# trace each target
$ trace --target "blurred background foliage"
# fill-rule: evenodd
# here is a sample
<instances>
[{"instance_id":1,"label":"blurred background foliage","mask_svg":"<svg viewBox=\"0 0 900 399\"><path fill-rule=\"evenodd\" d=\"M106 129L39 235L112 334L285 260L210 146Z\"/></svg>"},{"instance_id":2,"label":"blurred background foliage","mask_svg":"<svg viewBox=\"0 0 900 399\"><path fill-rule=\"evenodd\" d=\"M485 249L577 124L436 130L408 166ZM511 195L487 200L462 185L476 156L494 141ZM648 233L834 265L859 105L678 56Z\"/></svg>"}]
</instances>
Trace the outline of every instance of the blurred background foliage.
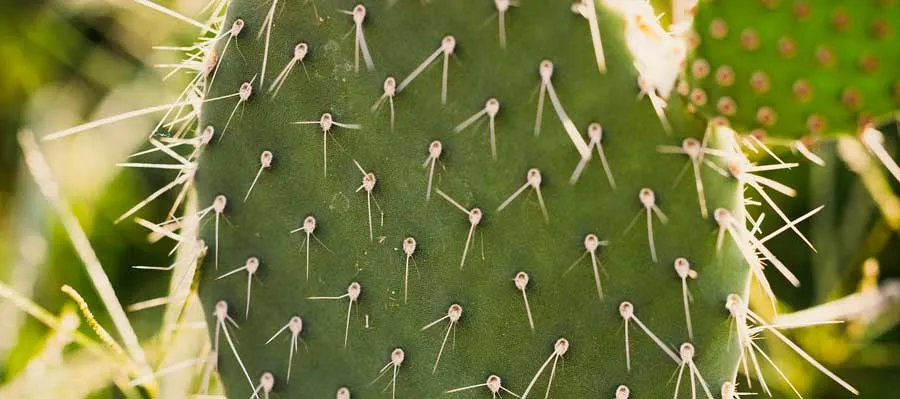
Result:
<instances>
[{"instance_id":1,"label":"blurred background foliage","mask_svg":"<svg viewBox=\"0 0 900 399\"><path fill-rule=\"evenodd\" d=\"M169 101L186 82L177 77L162 81L167 71L153 65L177 62L178 53L154 50L152 46L192 44L197 29L127 0L5 0L0 3L0 163L0 281L54 314L74 318L76 307L59 289L65 283L77 289L91 306L101 325L112 325L65 232L23 165L15 133L26 127L40 133L71 126L93 118ZM787 162L800 162L801 167L773 174L773 178L798 189L798 198L779 198L785 212L795 218L823 203L825 209L801 227L816 243L819 253L812 252L787 233L772 240L773 251L794 269L804 283L798 290L785 284L775 287L780 297L779 312L785 314L900 280L900 201L895 194L900 189L854 140L850 138L816 144L815 150L828 164L819 168L790 152L777 153ZM167 248L149 243L146 230L130 222L114 224L119 214L169 180L168 173L122 170L114 165L142 146L155 120L136 119L43 145L55 176L90 239L123 306L166 295L170 274L133 270L132 265L168 265ZM0 398L25 397L84 398L145 397L178 398L195 392L199 367L187 368L176 379L155 392L128 390L117 366L59 337L57 333L27 315L12 301L0 299ZM871 309L847 324L792 331L791 336L812 354L862 391L865 398L896 397L895 381L900 372L900 302L894 301L879 309ZM179 340L160 340L165 311L162 307L130 313L131 320L155 367L201 356L206 339L203 327L179 336ZM777 342L767 342L772 356L807 398L836 398L849 396ZM201 0L161 1L186 15L196 15L206 3ZM141 212L149 220L164 220L172 199L156 201ZM897 149L900 133L895 122L883 127L889 148ZM776 388L776 397L789 397L788 389L770 369L766 380ZM762 223L770 231L780 227L771 216ZM81 323L80 332L94 336L85 323Z\"/></svg>"},{"instance_id":2,"label":"blurred background foliage","mask_svg":"<svg viewBox=\"0 0 900 399\"><path fill-rule=\"evenodd\" d=\"M178 54L152 50L155 44L192 44L197 30L129 1L61 0L11 1L0 4L0 59L7 60L0 71L0 248L0 280L54 314L78 308L59 289L66 283L83 295L102 325L112 325L65 231L23 165L15 133L26 126L38 132L66 127L90 119L168 101L178 87L187 83L176 77L163 83L165 72L152 65L177 62ZM131 222L113 223L121 213L171 179L164 173L124 170L115 166L143 144L154 123L153 119L128 121L43 147L55 177L89 237L123 306L166 295L170 277L168 273L134 272L131 265L168 265L168 248L148 244L147 231ZM106 365L70 344L62 367L53 357L41 359L42 352L52 351L53 331L21 312L12 302L0 300L0 397L101 397L120 397L122 392L109 383L119 372L114 364ZM130 313L131 322L145 346L152 347L162 325L163 307ZM144 218L164 220L173 196L145 207ZM199 11L204 2L192 0L169 4L187 13ZM161 365L165 352L148 350L152 364ZM83 333L93 335L84 322L80 324ZM199 347L185 357L198 355Z\"/></svg>"}]
</instances>

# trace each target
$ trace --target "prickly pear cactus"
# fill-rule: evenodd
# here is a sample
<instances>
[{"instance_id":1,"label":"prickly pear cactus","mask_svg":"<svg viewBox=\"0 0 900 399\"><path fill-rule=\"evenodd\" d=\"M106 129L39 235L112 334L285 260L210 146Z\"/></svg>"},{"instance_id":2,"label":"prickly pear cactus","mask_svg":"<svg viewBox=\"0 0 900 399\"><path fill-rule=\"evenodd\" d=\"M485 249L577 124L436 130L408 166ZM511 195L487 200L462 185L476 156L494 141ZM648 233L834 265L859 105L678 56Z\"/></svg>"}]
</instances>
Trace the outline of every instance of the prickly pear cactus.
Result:
<instances>
[{"instance_id":1,"label":"prickly pear cactus","mask_svg":"<svg viewBox=\"0 0 900 399\"><path fill-rule=\"evenodd\" d=\"M628 43L660 40L646 24L652 14L585 3L481 1L386 2L233 0L220 40L208 98L200 122L215 132L195 174L200 201L217 220L203 224L202 237L207 247L199 287L228 397L266 396L295 397L480 397L511 392L522 396L646 398L671 397L691 397L690 378L706 398L734 381L740 352L724 302L730 293L743 293L749 276L747 263L729 238L717 252L717 232L725 214L743 220L739 182L696 164L706 151L728 151L730 137L706 136L702 125L672 118L672 132L667 134L644 80L641 85L625 35L647 35Z\"/></svg>"},{"instance_id":2,"label":"prickly pear cactus","mask_svg":"<svg viewBox=\"0 0 900 399\"><path fill-rule=\"evenodd\" d=\"M688 61L685 76L688 83L682 90L690 103L705 115L726 117L737 129L784 137L819 136L840 133L856 134L860 127L900 108L900 55L895 48L900 22L900 4L893 0L861 1L760 0L744 1L706 0L697 7L692 42L696 47L693 58Z\"/></svg>"}]
</instances>

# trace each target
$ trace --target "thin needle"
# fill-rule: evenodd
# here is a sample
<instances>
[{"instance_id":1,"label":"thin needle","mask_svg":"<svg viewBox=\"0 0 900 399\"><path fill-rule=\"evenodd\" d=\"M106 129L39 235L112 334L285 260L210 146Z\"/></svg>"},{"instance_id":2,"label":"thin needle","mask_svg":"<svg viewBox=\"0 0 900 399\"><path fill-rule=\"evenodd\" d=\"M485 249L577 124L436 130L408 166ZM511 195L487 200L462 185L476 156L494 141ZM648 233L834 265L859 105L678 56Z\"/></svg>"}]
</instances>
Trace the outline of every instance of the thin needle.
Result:
<instances>
[{"instance_id":1,"label":"thin needle","mask_svg":"<svg viewBox=\"0 0 900 399\"><path fill-rule=\"evenodd\" d=\"M408 297L408 290L409 268L409 262L412 257L417 245L416 240L412 237L407 237L403 242L403 250L406 257L405 263L404 280L404 303L407 303Z\"/></svg>"},{"instance_id":2,"label":"thin needle","mask_svg":"<svg viewBox=\"0 0 900 399\"><path fill-rule=\"evenodd\" d=\"M446 330L441 346L437 355L433 369L433 373L435 373L447 341L450 334L460 318L462 314L463 310L461 306L457 304L452 304L447 311L447 315L440 318L420 329L424 331L436 325L444 320L449 320L449 324Z\"/></svg>"},{"instance_id":3,"label":"thin needle","mask_svg":"<svg viewBox=\"0 0 900 399\"><path fill-rule=\"evenodd\" d=\"M261 153L260 160L261 165L250 187L243 200L245 203L249 197L259 178L264 169L270 168L273 160L273 155L270 151L266 150Z\"/></svg>"},{"instance_id":4,"label":"thin needle","mask_svg":"<svg viewBox=\"0 0 900 399\"><path fill-rule=\"evenodd\" d=\"M545 60L540 63L539 72L541 79L542 94L546 90L552 105L560 121L582 158L590 157L590 149L577 129L573 122L566 113L555 91L551 80L554 72L554 65L550 60ZM539 97L539 111L543 106L543 96ZM539 121L536 125L536 133L539 133Z\"/></svg>"},{"instance_id":5,"label":"thin needle","mask_svg":"<svg viewBox=\"0 0 900 399\"><path fill-rule=\"evenodd\" d=\"M429 146L429 155L423 164L423 168L428 167L429 169L427 182L426 201L430 200L432 189L432 184L434 173L435 165L442 153L442 142L435 140Z\"/></svg>"},{"instance_id":6,"label":"thin needle","mask_svg":"<svg viewBox=\"0 0 900 399\"><path fill-rule=\"evenodd\" d=\"M183 101L149 107L141 109L118 114L87 123L67 129L51 133L43 136L42 141L50 141L99 127L125 120L150 114L170 110L174 108L197 105L195 100L186 100ZM202 100L206 103L241 96L238 92L231 94Z\"/></svg>"},{"instance_id":7,"label":"thin needle","mask_svg":"<svg viewBox=\"0 0 900 399\"><path fill-rule=\"evenodd\" d=\"M693 332L692 323L689 304L690 296L687 285L687 279L697 279L698 274L695 270L691 269L691 265L686 258L680 257L674 261L674 268L678 276L681 280L684 312L690 341L694 339Z\"/></svg>"},{"instance_id":8,"label":"thin needle","mask_svg":"<svg viewBox=\"0 0 900 399\"><path fill-rule=\"evenodd\" d=\"M265 35L265 43L260 78L260 89L263 88L267 66L268 56L270 44L271 32L272 26L274 22L275 12L278 2L278 0L272 0L272 3L263 22L264 29L260 29L257 40L261 38L264 33Z\"/></svg>"},{"instance_id":9,"label":"thin needle","mask_svg":"<svg viewBox=\"0 0 900 399\"><path fill-rule=\"evenodd\" d=\"M489 126L491 150L493 159L497 159L495 128L495 120L500 108L500 102L495 98L491 98L486 101L484 108L480 110L458 125L453 130L458 133L464 130L484 116L487 115L489 119Z\"/></svg>"},{"instance_id":10,"label":"thin needle","mask_svg":"<svg viewBox=\"0 0 900 399\"><path fill-rule=\"evenodd\" d=\"M439 47L431 54L408 76L403 80L397 88L398 93L408 86L409 84L442 54L444 55L443 63L441 96L442 104L446 104L447 94L447 84L448 76L449 58L455 50L456 42L453 36L448 35L443 38Z\"/></svg>"},{"instance_id":11,"label":"thin needle","mask_svg":"<svg viewBox=\"0 0 900 399\"><path fill-rule=\"evenodd\" d=\"M540 188L542 181L542 176L540 170L536 168L528 169L526 176L526 183L524 184L511 195L498 207L497 211L500 212L528 188L534 189L537 195L539 203L545 222L549 223L549 217Z\"/></svg>"},{"instance_id":12,"label":"thin needle","mask_svg":"<svg viewBox=\"0 0 900 399\"><path fill-rule=\"evenodd\" d=\"M349 300L345 326L345 332L344 347L346 348L348 342L349 328L349 319L353 304L356 303L361 293L361 285L356 282L352 282L347 289L346 294L334 297L312 297L306 298L312 300L338 300L348 298Z\"/></svg>"},{"instance_id":13,"label":"thin needle","mask_svg":"<svg viewBox=\"0 0 900 399\"><path fill-rule=\"evenodd\" d=\"M468 210L439 189L435 189L435 191L449 202L466 214L470 223L470 228L468 232L466 241L460 264L460 269L462 269L464 265L472 238L474 234L476 227L480 224L483 214L480 208L475 208Z\"/></svg>"},{"instance_id":14,"label":"thin needle","mask_svg":"<svg viewBox=\"0 0 900 399\"><path fill-rule=\"evenodd\" d=\"M515 285L517 289L521 291L523 296L524 301L529 325L532 331L534 331L534 323L526 291L527 286L529 282L529 275L524 272L518 272L513 280Z\"/></svg>"},{"instance_id":15,"label":"thin needle","mask_svg":"<svg viewBox=\"0 0 900 399\"><path fill-rule=\"evenodd\" d=\"M900 166L891 157L884 146L884 138L882 133L871 126L867 126L862 135L862 141L865 145L867 149L873 153L889 171L897 181L900 181Z\"/></svg>"},{"instance_id":16,"label":"thin needle","mask_svg":"<svg viewBox=\"0 0 900 399\"><path fill-rule=\"evenodd\" d=\"M375 69L374 63L368 48L364 33L363 26L367 12L366 8L363 4L358 4L350 11L340 10L341 13L351 15L354 23L355 37L354 47L355 61L355 71L359 72L359 62L360 54L361 52L367 68L370 72Z\"/></svg>"},{"instance_id":17,"label":"thin needle","mask_svg":"<svg viewBox=\"0 0 900 399\"><path fill-rule=\"evenodd\" d=\"M549 396L549 391L551 387L556 368L557 362L569 349L569 342L564 338L559 338L555 343L553 352L539 369L522 395L522 399L527 398L529 393L538 379L552 360L553 364L547 386L547 394L545 397Z\"/></svg>"}]
</instances>

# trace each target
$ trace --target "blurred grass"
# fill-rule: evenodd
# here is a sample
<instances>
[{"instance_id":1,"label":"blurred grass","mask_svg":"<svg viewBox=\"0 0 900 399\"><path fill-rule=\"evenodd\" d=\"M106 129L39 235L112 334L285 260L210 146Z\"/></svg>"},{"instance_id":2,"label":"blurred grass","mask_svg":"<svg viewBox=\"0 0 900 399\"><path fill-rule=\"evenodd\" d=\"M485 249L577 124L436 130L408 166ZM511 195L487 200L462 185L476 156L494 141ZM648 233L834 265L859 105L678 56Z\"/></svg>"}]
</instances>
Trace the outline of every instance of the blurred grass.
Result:
<instances>
[{"instance_id":1,"label":"blurred grass","mask_svg":"<svg viewBox=\"0 0 900 399\"><path fill-rule=\"evenodd\" d=\"M161 102L184 82L173 81L169 90L161 83L162 73L151 68L154 63L173 62L177 55L152 52L154 44L191 44L195 30L127 1L58 1L26 1L0 5L0 57L7 61L0 75L0 261L0 279L54 314L69 302L58 287L68 283L84 296L102 325L112 325L65 233L22 165L15 135L18 130L27 126L41 132L79 123L84 120ZM118 225L112 223L123 211L172 178L166 174L119 170L113 165L144 142L154 120L135 120L44 146L55 175L105 268L123 305L167 294L169 273L135 272L129 266L139 264L168 265L167 248L147 243L145 230L129 221ZM26 397L120 397L122 392L111 385L111 377L123 377L117 365L98 362L96 358L73 346L68 347L65 366L51 366L35 376L35 357L46 347L53 331L33 319L26 317L9 302L0 300L0 392L27 393ZM163 308L130 314L131 320L141 339L150 347L160 328ZM164 220L171 196L148 206L140 215L155 220ZM43 381L42 389L16 390L25 381ZM164 351L151 352L154 364L162 363ZM92 332L82 323L81 331L91 337ZM191 1L193 8L200 6L201 1Z\"/></svg>"}]
</instances>

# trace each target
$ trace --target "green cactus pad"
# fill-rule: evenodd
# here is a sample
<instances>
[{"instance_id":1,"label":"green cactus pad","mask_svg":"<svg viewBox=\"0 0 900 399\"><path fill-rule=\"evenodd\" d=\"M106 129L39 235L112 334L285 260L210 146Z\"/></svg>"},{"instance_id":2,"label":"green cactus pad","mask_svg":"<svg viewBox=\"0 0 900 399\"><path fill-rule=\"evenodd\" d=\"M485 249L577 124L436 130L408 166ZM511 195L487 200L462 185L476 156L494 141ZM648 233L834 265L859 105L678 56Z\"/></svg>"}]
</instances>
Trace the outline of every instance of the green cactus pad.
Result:
<instances>
[{"instance_id":1,"label":"green cactus pad","mask_svg":"<svg viewBox=\"0 0 900 399\"><path fill-rule=\"evenodd\" d=\"M660 153L657 146L679 146L685 137L702 137L704 127L673 117L674 133L666 134L647 96L638 99L637 73L624 41L625 21L619 13L596 6L607 69L600 74L587 21L565 2L527 1L506 11L506 47L500 45L497 8L491 1L368 2L362 29L375 68L370 71L362 53L356 70L354 44L356 37L352 2L329 0L281 0L275 9L270 39L258 37L272 1L233 1L225 27L240 17L246 26L238 37L218 43L219 62L209 97L235 94L243 82L252 82L252 93L245 102L233 97L204 104L202 126L213 125L217 134L204 153L196 176L201 204L213 204L217 195L228 198L217 227L208 215L201 234L209 249L201 267L200 292L214 341L219 323L215 305L223 300L239 329L225 321L234 351L219 327L217 363L229 397L245 398L257 387L262 398L271 372L277 397L335 397L343 386L356 398L392 396L392 350L403 349L395 383L397 398L489 398L489 386L445 394L447 390L485 383L491 374L502 378L502 386L521 396L562 337L569 343L563 356L546 367L527 397L544 396L553 363L556 367L549 396L564 398L613 398L624 383L636 398L672 397L679 364L653 342L632 319L628 327L631 370L626 369L625 325L618 309L624 300L633 303L635 316L675 353L683 342L694 342L697 367L716 396L722 383L735 379L739 352L724 303L728 293L744 292L748 276L747 264L730 242L716 252L716 221L701 216L694 180L687 156ZM552 88L586 143L590 123L602 124L602 147L616 184L613 189L596 151L575 185L568 180L581 158L545 92L540 135L533 134L542 81L538 71L543 59L553 62ZM703 167L702 173L709 213L718 207L743 212L738 182ZM399 84L433 52L435 62L391 98L395 114L392 128L390 100L372 112L389 76ZM688 280L694 339L689 338L682 302L682 282L672 264L684 256L699 276ZM651 218L657 261L651 258L645 207L638 195L644 187L654 190L656 206L669 218L665 225L655 212ZM496 160L492 154L489 112L458 133L454 129L484 108L491 97L500 103L495 119ZM297 43L308 44L302 62L293 67L276 97L268 88L291 60ZM604 297L599 297L584 237L597 234L597 258ZM456 39L448 62L446 105L441 100L443 53L438 49L447 34ZM426 198L431 142L441 141L430 200ZM524 298L514 279L519 271L528 273L526 292L535 327L530 329ZM327 174L323 164L323 132L319 122L327 112L335 123L327 136ZM303 319L288 381L293 316ZM482 217L472 232L472 216L445 199L438 189L467 209L480 208ZM409 262L408 294L403 288L409 236L416 244ZM355 304L344 295L353 281L362 287ZM246 269L220 277L247 264L248 257L257 257L250 279ZM683 380L679 397L690 397L689 380ZM500 211L499 206L521 187L522 193ZM263 151L271 152L269 167L260 165ZM261 71L267 41L268 57L264 82ZM315 228L302 229L308 216L315 217ZM435 371L436 357L445 338L447 342ZM249 312L246 306L248 284L252 284ZM462 266L467 237L472 237ZM383 369L387 375L373 383Z\"/></svg>"},{"instance_id":2,"label":"green cactus pad","mask_svg":"<svg viewBox=\"0 0 900 399\"><path fill-rule=\"evenodd\" d=\"M685 75L689 84L684 92L691 103L707 116L725 116L737 128L747 132L754 131L782 137L820 136L843 133L856 134L859 127L900 108L900 54L896 47L900 22L900 4L893 0L861 1L828 0L824 1L794 0L723 1L702 1L696 15L693 40L697 47L687 65Z\"/></svg>"}]
</instances>

